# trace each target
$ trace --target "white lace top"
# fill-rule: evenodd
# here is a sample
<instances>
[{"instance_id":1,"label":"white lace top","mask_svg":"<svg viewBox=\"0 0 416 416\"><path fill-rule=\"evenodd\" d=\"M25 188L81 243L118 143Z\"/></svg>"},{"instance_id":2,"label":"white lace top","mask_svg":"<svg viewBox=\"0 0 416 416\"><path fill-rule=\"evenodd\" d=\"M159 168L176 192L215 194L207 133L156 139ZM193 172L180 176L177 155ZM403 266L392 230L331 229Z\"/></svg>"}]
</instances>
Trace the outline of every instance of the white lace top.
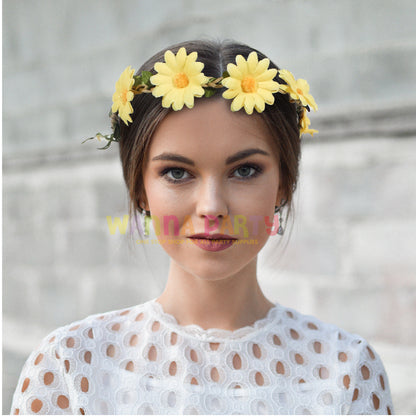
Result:
<instances>
[{"instance_id":1,"label":"white lace top","mask_svg":"<svg viewBox=\"0 0 416 416\"><path fill-rule=\"evenodd\" d=\"M196 325L181 326L172 315L165 313L161 305L154 299L145 303L128 309L92 316L56 330L43 340L39 348L30 355L22 371L13 400L12 413L17 414L265 414L391 414L393 410L387 377L380 359L363 338L276 304L263 319L256 321L254 325L231 331L212 329L205 330Z\"/></svg>"}]
</instances>

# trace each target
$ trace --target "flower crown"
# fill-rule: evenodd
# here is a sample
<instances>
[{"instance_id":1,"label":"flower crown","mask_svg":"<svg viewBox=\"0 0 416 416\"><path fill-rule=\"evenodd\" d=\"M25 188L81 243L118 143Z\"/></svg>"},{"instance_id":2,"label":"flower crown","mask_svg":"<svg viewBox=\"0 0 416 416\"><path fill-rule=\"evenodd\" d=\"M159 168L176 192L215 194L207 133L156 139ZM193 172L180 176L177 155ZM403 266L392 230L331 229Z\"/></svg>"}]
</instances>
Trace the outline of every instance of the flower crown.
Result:
<instances>
[{"instance_id":1,"label":"flower crown","mask_svg":"<svg viewBox=\"0 0 416 416\"><path fill-rule=\"evenodd\" d=\"M231 111L239 111L243 106L247 114L252 114L254 108L259 113L263 112L266 104L270 105L274 103L274 93L289 94L290 101L296 104L299 122L300 134L307 133L312 135L319 131L309 128L310 122L307 113L311 108L316 111L317 106L313 97L309 92L309 86L306 80L302 79L296 80L288 70L269 69L270 60L266 58L259 61L257 52L251 52L246 60L242 55L236 55L236 64L229 63L222 77L217 78L205 76L202 71L205 64L197 61L197 52L191 52L188 56L185 47L181 47L176 55L168 49L164 55L165 62L158 62L154 64L155 75L148 71L144 71L134 76L135 70L129 66L124 70L116 84L110 116L112 123L113 133L106 135L99 133L85 140L96 139L109 141L102 149L108 148L112 142L118 142L120 138L119 118L127 125L133 121L130 116L133 112L131 102L136 94L150 93L155 97L162 97L162 106L166 108L172 107L174 111L181 110L185 104L189 108L194 107L194 97L212 97L218 88L227 88L222 95L224 99L232 99ZM273 80L277 74L287 84L280 84Z\"/></svg>"}]
</instances>

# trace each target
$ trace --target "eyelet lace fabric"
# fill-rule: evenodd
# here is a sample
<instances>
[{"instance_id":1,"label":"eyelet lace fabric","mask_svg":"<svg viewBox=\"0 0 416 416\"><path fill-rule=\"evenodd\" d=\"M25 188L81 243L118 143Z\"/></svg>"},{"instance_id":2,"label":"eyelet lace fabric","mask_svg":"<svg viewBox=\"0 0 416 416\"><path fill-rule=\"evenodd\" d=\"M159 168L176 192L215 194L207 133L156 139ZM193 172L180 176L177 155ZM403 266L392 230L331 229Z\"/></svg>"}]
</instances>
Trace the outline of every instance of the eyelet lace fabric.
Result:
<instances>
[{"instance_id":1,"label":"eyelet lace fabric","mask_svg":"<svg viewBox=\"0 0 416 416\"><path fill-rule=\"evenodd\" d=\"M154 299L131 308L93 316L57 329L45 338L39 348L30 355L23 368L13 399L12 414L346 414L393 414L393 409L387 376L380 359L374 350L363 338L277 304L270 309L266 317L249 326L232 331L217 329L204 329L197 325L180 326L173 316L165 313L161 305Z\"/></svg>"}]
</instances>

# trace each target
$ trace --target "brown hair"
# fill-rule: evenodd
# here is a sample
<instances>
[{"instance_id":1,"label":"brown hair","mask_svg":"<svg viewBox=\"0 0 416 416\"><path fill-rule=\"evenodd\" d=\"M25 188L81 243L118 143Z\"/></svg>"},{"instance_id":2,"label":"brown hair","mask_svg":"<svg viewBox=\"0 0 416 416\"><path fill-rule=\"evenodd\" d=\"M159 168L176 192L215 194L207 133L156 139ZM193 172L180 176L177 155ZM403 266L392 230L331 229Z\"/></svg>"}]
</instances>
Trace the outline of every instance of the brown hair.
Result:
<instances>
[{"instance_id":1,"label":"brown hair","mask_svg":"<svg viewBox=\"0 0 416 416\"><path fill-rule=\"evenodd\" d=\"M132 102L133 112L132 117L133 121L128 127L121 121L120 126L120 157L122 165L124 178L128 189L130 200L130 215L144 211L140 205L145 195L142 176L145 159L151 140L152 136L160 122L173 110L162 107L160 99L154 97L150 94L141 94L135 96ZM300 141L297 112L295 104L289 102L288 94L275 94L275 100L273 105L267 105L264 111L260 115L269 129L280 162L281 182L281 189L288 206L287 217L292 207L292 196L297 184L300 155ZM198 40L185 42L171 46L159 52L145 62L137 72L138 74L145 70L155 73L153 68L155 63L164 61L164 54L167 49L175 53L182 47L186 47L187 53L194 51L198 52L198 60L204 64L203 74L212 77L221 77L226 68L228 63L235 63L235 57L240 54L247 59L250 52L255 51L260 59L267 58L264 54L246 45L232 41L215 42ZM274 63L270 61L270 68L279 69ZM216 93L216 97L221 97L222 89ZM284 83L281 79L277 81Z\"/></svg>"}]
</instances>

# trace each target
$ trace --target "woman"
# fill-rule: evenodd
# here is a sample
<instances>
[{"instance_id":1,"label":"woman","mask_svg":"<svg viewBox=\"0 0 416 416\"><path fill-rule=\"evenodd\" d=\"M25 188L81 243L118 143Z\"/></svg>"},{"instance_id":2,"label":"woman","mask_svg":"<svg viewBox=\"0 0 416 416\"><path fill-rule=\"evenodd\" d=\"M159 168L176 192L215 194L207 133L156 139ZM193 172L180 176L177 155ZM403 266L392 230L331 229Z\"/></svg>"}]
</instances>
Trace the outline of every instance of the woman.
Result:
<instances>
[{"instance_id":1,"label":"woman","mask_svg":"<svg viewBox=\"0 0 416 416\"><path fill-rule=\"evenodd\" d=\"M269 301L260 288L256 276L257 255L270 236L283 233L282 210L288 215L297 181L301 133L316 131L309 128L308 109L318 109L305 80L294 80L288 71L279 69L257 50L237 43L217 43L194 41L174 46L154 56L136 73L128 66L117 83L112 106L113 133L99 138L119 142L124 176L130 196L132 217L141 211L145 222L150 215L160 243L171 258L168 280L163 292L158 298L130 308L94 316L58 329L48 336L26 362L15 393L12 413L118 414L278 414L345 413L388 414L393 412L387 376L378 355L361 337Z\"/></svg>"}]
</instances>

